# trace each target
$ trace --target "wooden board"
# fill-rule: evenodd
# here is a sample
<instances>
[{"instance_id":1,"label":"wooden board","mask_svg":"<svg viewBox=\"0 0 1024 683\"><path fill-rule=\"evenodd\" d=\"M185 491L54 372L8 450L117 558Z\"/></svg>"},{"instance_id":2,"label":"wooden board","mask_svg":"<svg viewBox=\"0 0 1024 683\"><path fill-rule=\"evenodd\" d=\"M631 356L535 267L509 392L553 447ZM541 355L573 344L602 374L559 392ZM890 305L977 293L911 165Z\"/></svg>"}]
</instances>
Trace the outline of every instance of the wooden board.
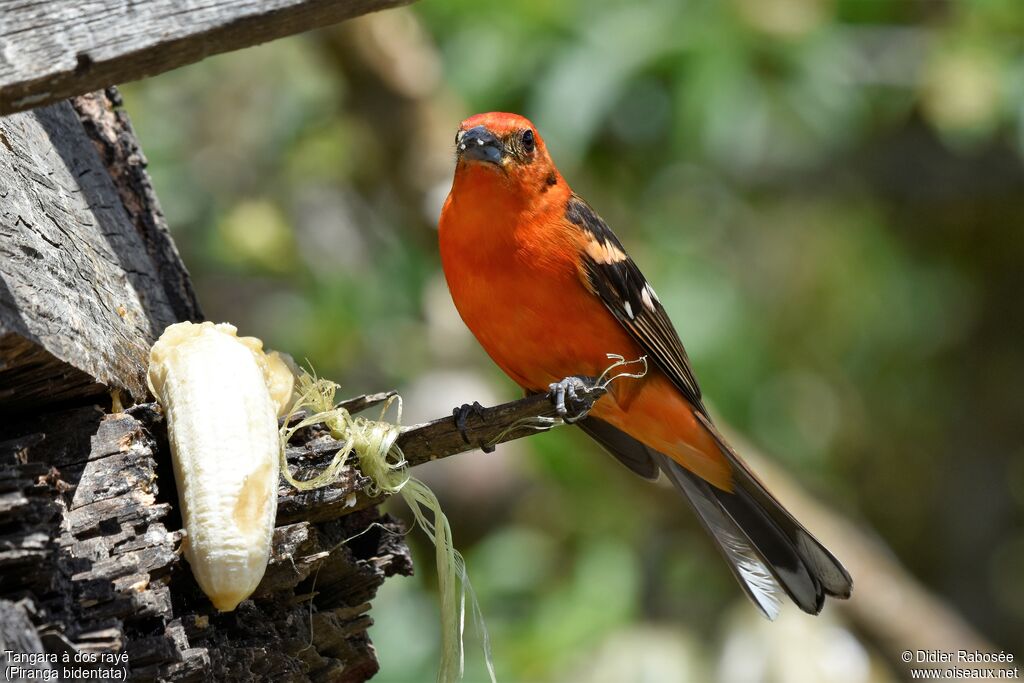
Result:
<instances>
[{"instance_id":1,"label":"wooden board","mask_svg":"<svg viewBox=\"0 0 1024 683\"><path fill-rule=\"evenodd\" d=\"M138 79L201 60L207 56L238 49L345 20L372 11L406 4L412 0L112 0L105 2L80 2L76 0L48 0L44 2L24 2L20 0L0 0L0 115L21 111L120 83Z\"/></svg>"}]
</instances>

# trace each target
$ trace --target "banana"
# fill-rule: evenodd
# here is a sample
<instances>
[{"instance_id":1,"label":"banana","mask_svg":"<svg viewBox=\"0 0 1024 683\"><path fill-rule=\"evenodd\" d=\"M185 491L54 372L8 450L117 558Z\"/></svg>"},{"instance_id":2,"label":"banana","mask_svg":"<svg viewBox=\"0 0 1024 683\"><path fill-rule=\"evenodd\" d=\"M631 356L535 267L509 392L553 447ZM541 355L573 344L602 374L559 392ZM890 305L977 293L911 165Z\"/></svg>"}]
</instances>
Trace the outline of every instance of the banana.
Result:
<instances>
[{"instance_id":1,"label":"banana","mask_svg":"<svg viewBox=\"0 0 1024 683\"><path fill-rule=\"evenodd\" d=\"M219 611L232 611L257 588L267 566L276 513L279 472L278 413L287 409L293 380L286 358L265 354L260 340L250 337L239 338L234 325L184 322L169 326L151 349L148 383L165 414L182 519L186 530L184 554L200 587Z\"/></svg>"}]
</instances>

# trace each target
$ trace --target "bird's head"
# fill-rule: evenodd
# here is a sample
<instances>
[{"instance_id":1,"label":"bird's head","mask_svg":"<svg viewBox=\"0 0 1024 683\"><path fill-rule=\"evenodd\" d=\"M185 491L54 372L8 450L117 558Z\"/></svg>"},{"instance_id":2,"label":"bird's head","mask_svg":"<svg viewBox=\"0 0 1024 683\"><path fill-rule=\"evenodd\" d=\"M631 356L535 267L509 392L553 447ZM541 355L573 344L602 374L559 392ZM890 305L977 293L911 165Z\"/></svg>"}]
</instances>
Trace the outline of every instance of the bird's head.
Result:
<instances>
[{"instance_id":1,"label":"bird's head","mask_svg":"<svg viewBox=\"0 0 1024 683\"><path fill-rule=\"evenodd\" d=\"M461 123L455 138L457 164L455 174L455 183L464 182L477 187L487 186L491 192L501 189L527 196L537 193L545 193L554 186L564 183L549 155L544 142L531 121L517 114L496 112L473 115Z\"/></svg>"}]
</instances>

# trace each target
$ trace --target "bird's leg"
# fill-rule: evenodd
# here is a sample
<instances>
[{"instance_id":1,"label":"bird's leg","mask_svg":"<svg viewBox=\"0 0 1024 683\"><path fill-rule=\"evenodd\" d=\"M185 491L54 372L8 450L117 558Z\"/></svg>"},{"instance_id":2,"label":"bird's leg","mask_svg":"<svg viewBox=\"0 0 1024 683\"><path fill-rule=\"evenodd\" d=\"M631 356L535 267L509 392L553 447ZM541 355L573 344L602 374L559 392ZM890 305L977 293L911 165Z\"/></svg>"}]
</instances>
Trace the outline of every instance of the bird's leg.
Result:
<instances>
[{"instance_id":1,"label":"bird's leg","mask_svg":"<svg viewBox=\"0 0 1024 683\"><path fill-rule=\"evenodd\" d=\"M470 404L464 404L454 409L453 414L455 425L465 444L471 444L467 432L467 420L470 415L474 415L482 421L484 418L484 408L477 400ZM479 447L486 453L494 452L496 446L481 443Z\"/></svg>"},{"instance_id":2,"label":"bird's leg","mask_svg":"<svg viewBox=\"0 0 1024 683\"><path fill-rule=\"evenodd\" d=\"M560 417L567 423L574 423L586 417L592 408L594 403L605 392L596 390L596 378L573 376L549 385L549 395Z\"/></svg>"}]
</instances>

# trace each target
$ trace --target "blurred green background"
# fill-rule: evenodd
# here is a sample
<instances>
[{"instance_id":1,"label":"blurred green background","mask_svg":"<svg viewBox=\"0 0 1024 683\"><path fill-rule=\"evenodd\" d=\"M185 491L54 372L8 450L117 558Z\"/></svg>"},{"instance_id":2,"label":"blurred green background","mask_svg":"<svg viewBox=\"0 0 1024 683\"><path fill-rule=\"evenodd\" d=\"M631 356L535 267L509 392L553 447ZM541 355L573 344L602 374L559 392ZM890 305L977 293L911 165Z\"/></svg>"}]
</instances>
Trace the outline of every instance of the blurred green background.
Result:
<instances>
[{"instance_id":1,"label":"blurred green background","mask_svg":"<svg viewBox=\"0 0 1024 683\"><path fill-rule=\"evenodd\" d=\"M230 321L341 382L344 396L397 387L406 398L406 423L439 417L465 401L500 402L520 395L478 348L453 310L439 266L435 224L453 169L452 139L460 119L482 110L518 111L534 119L568 181L602 213L657 288L682 335L713 410L836 511L877 534L914 576L998 647L1024 654L1024 33L1024 5L1018 0L712 0L625 2L606 0L424 0L413 6L228 55L123 87L160 199L209 319ZM822 680L900 680L907 670L879 654L879 638L836 608L813 620L791 608L771 627L750 607L686 507L671 491L633 478L579 434L566 429L499 447L496 455L466 454L416 471L436 490L451 519L491 632L499 679L507 681ZM388 581L372 610L382 681L432 681L439 656L432 551L413 533L418 576ZM481 656L471 640L467 653L468 681L483 677Z\"/></svg>"}]
</instances>

